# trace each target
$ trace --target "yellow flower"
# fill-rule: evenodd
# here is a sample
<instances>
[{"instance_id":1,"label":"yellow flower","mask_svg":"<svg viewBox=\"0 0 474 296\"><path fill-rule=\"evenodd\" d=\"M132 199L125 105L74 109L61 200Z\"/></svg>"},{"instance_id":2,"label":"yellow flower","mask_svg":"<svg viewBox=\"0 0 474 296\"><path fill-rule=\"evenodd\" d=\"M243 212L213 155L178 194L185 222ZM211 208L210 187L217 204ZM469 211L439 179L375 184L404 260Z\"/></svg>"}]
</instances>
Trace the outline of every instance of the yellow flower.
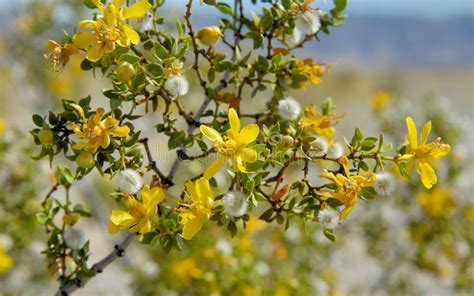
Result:
<instances>
[{"instance_id":1,"label":"yellow flower","mask_svg":"<svg viewBox=\"0 0 474 296\"><path fill-rule=\"evenodd\" d=\"M98 16L96 20L84 20L79 22L80 29L89 29L92 31L85 31L77 33L73 36L73 42L78 48L87 49L87 59L94 62L102 58L103 55L109 53L115 49L116 44L122 47L128 47L132 44L138 44L140 41L140 35L125 21L135 18L139 18L145 15L152 6L147 0L140 0L129 7L120 8L125 0L114 0L106 6L98 0L93 0L94 4L100 9L103 15Z\"/></svg>"},{"instance_id":2,"label":"yellow flower","mask_svg":"<svg viewBox=\"0 0 474 296\"><path fill-rule=\"evenodd\" d=\"M195 259L193 258L189 258L174 262L172 265L172 270L174 274L174 275L182 280L187 282L193 279L197 279L202 278L204 273L202 269L199 268Z\"/></svg>"},{"instance_id":3,"label":"yellow flower","mask_svg":"<svg viewBox=\"0 0 474 296\"><path fill-rule=\"evenodd\" d=\"M58 73L62 71L72 55L79 53L79 49L75 46L73 44L67 43L63 46L52 40L49 40L47 44L47 52L44 56L48 68L54 69L55 72Z\"/></svg>"},{"instance_id":4,"label":"yellow flower","mask_svg":"<svg viewBox=\"0 0 474 296\"><path fill-rule=\"evenodd\" d=\"M1 117L0 119L0 136L3 135L4 131L5 133L6 126L5 122Z\"/></svg>"},{"instance_id":5,"label":"yellow flower","mask_svg":"<svg viewBox=\"0 0 474 296\"><path fill-rule=\"evenodd\" d=\"M374 112L378 112L384 109L385 106L390 103L391 99L391 97L390 93L384 91L380 91L370 98L370 104Z\"/></svg>"},{"instance_id":6,"label":"yellow flower","mask_svg":"<svg viewBox=\"0 0 474 296\"><path fill-rule=\"evenodd\" d=\"M113 210L110 219L109 228L109 232L116 233L121 228L129 228L130 233L136 233L138 232L142 234L152 231L152 223L157 217L157 207L165 198L165 193L163 189L159 187L150 187L147 183L141 191L141 201L138 200L133 196L126 194L124 198L124 202L127 208L127 211L117 210Z\"/></svg>"},{"instance_id":7,"label":"yellow flower","mask_svg":"<svg viewBox=\"0 0 474 296\"><path fill-rule=\"evenodd\" d=\"M366 187L374 185L376 181L376 176L372 173L367 177L359 175L351 176L349 169L349 160L344 156L339 159L339 162L343 167L345 174L336 174L329 172L324 172L320 174L320 177L334 182L337 187L334 191L327 189L320 190L319 193L323 196L337 199L343 203L344 209L340 216L341 220L345 219L350 214L354 207L358 197L361 187Z\"/></svg>"},{"instance_id":8,"label":"yellow flower","mask_svg":"<svg viewBox=\"0 0 474 296\"><path fill-rule=\"evenodd\" d=\"M305 87L309 83L317 85L321 82L321 77L325 75L329 72L330 66L315 63L313 59L310 58L306 59L295 59L295 69L297 74L303 75L308 79L301 83L301 88Z\"/></svg>"},{"instance_id":9,"label":"yellow flower","mask_svg":"<svg viewBox=\"0 0 474 296\"><path fill-rule=\"evenodd\" d=\"M203 125L200 126L200 130L209 140L213 141L213 144L219 155L215 162L207 169L204 175L207 179L211 178L226 162L228 160L232 160L233 169L242 172L246 172L245 164L257 161L257 152L253 149L246 146L255 141L259 134L260 130L257 124L249 124L241 129L241 125L240 120L234 108L229 108L228 115L230 125L230 129L227 130L226 135L222 136L217 131L210 127Z\"/></svg>"},{"instance_id":10,"label":"yellow flower","mask_svg":"<svg viewBox=\"0 0 474 296\"><path fill-rule=\"evenodd\" d=\"M13 261L12 257L8 255L5 251L4 247L0 242L0 274L6 273L13 265L14 262Z\"/></svg>"},{"instance_id":11,"label":"yellow flower","mask_svg":"<svg viewBox=\"0 0 474 296\"><path fill-rule=\"evenodd\" d=\"M438 217L451 214L454 208L455 204L453 197L450 191L446 189L442 188L437 188L430 192L420 192L417 196L417 201L427 216Z\"/></svg>"},{"instance_id":12,"label":"yellow flower","mask_svg":"<svg viewBox=\"0 0 474 296\"><path fill-rule=\"evenodd\" d=\"M214 203L214 195L210 187L209 181L205 178L200 178L194 182L188 181L185 185L185 192L187 197L193 203L189 204L182 204L183 208L180 209L180 224L184 225L182 235L184 239L189 240L193 238L200 230L205 222L209 219Z\"/></svg>"},{"instance_id":13,"label":"yellow flower","mask_svg":"<svg viewBox=\"0 0 474 296\"><path fill-rule=\"evenodd\" d=\"M105 113L104 108L98 108L95 113L88 118L82 125L78 125L73 122L70 126L76 135L80 138L86 140L86 142L78 143L73 146L74 149L81 150L86 149L95 152L98 147L107 148L110 144L110 136L123 137L127 136L129 134L130 130L128 126L116 126L117 122L116 118L109 117L103 118ZM84 113L81 107L75 104L71 104L82 116L84 119Z\"/></svg>"},{"instance_id":14,"label":"yellow flower","mask_svg":"<svg viewBox=\"0 0 474 296\"><path fill-rule=\"evenodd\" d=\"M205 27L201 29L197 32L196 36L203 44L208 46L213 45L220 39L223 35L219 27L215 26L211 26L209 27Z\"/></svg>"},{"instance_id":15,"label":"yellow flower","mask_svg":"<svg viewBox=\"0 0 474 296\"><path fill-rule=\"evenodd\" d=\"M428 137L431 131L431 121L427 122L423 127L420 138L420 143L418 143L418 139L417 128L414 121L411 117L407 117L406 120L408 134L406 139L407 143L406 153L397 159L402 160L409 159L409 168L416 164L416 168L417 172L421 177L422 184L428 189L437 183L437 177L435 171L430 163L434 160L446 155L451 149L448 144L442 144L440 138L438 138L433 142L427 144Z\"/></svg>"},{"instance_id":16,"label":"yellow flower","mask_svg":"<svg viewBox=\"0 0 474 296\"><path fill-rule=\"evenodd\" d=\"M308 105L305 109L305 114L301 119L300 123L304 129L308 133L313 133L317 135L323 136L328 142L331 147L334 142L335 130L334 125L340 120L335 113L330 113L326 115L321 114L313 105Z\"/></svg>"}]
</instances>

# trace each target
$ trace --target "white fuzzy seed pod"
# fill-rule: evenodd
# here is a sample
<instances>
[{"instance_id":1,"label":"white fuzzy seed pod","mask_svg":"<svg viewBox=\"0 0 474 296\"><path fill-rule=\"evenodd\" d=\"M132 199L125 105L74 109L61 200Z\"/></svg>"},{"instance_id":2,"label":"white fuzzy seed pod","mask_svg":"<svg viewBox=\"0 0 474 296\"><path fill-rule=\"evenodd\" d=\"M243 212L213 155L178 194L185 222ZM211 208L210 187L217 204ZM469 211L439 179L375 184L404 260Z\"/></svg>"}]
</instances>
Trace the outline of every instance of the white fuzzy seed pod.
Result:
<instances>
[{"instance_id":1,"label":"white fuzzy seed pod","mask_svg":"<svg viewBox=\"0 0 474 296\"><path fill-rule=\"evenodd\" d=\"M294 120L298 118L301 113L301 106L298 101L294 98L290 96L288 96L278 102L278 112L281 118L285 120Z\"/></svg>"},{"instance_id":2,"label":"white fuzzy seed pod","mask_svg":"<svg viewBox=\"0 0 474 296\"><path fill-rule=\"evenodd\" d=\"M336 210L330 207L329 207L319 211L318 216L318 220L325 229L333 229L338 225L339 221L339 212Z\"/></svg>"},{"instance_id":3,"label":"white fuzzy seed pod","mask_svg":"<svg viewBox=\"0 0 474 296\"><path fill-rule=\"evenodd\" d=\"M230 191L224 195L222 201L223 199L223 204L225 212L229 215L235 217L239 217L245 214L246 211L248 207L248 205L245 194L243 192L239 191Z\"/></svg>"},{"instance_id":4,"label":"white fuzzy seed pod","mask_svg":"<svg viewBox=\"0 0 474 296\"><path fill-rule=\"evenodd\" d=\"M344 146L342 143L338 142L337 142L333 144L333 145L329 150L327 154L328 154L329 157L337 159L343 156L344 154Z\"/></svg>"},{"instance_id":5,"label":"white fuzzy seed pod","mask_svg":"<svg viewBox=\"0 0 474 296\"><path fill-rule=\"evenodd\" d=\"M165 87L170 94L176 97L181 96L183 96L187 94L189 90L189 83L185 76L181 75L174 75L170 77L169 77L165 83Z\"/></svg>"},{"instance_id":6,"label":"white fuzzy seed pod","mask_svg":"<svg viewBox=\"0 0 474 296\"><path fill-rule=\"evenodd\" d=\"M71 227L70 227L65 230L64 235L64 239L67 246L73 249L78 249L82 247L84 245L85 241L84 233L79 229Z\"/></svg>"},{"instance_id":7,"label":"white fuzzy seed pod","mask_svg":"<svg viewBox=\"0 0 474 296\"><path fill-rule=\"evenodd\" d=\"M135 194L139 192L143 185L143 183L142 176L136 171L132 169L127 169L120 171L117 176L116 179L117 186L120 192L131 194Z\"/></svg>"},{"instance_id":8,"label":"white fuzzy seed pod","mask_svg":"<svg viewBox=\"0 0 474 296\"><path fill-rule=\"evenodd\" d=\"M392 174L391 174L387 172L383 172L376 174L376 183L375 187L377 192L382 195L386 196L390 196L393 192L395 188L395 180Z\"/></svg>"},{"instance_id":9,"label":"white fuzzy seed pod","mask_svg":"<svg viewBox=\"0 0 474 296\"><path fill-rule=\"evenodd\" d=\"M301 31L307 35L313 35L319 31L321 27L321 24L319 14L314 12L315 11L305 11L296 18L296 22L297 26Z\"/></svg>"},{"instance_id":10,"label":"white fuzzy seed pod","mask_svg":"<svg viewBox=\"0 0 474 296\"><path fill-rule=\"evenodd\" d=\"M286 35L285 34L285 38L286 44L290 47L294 47L298 45L301 41L303 36L302 32L296 26L293 30L292 34Z\"/></svg>"},{"instance_id":11,"label":"white fuzzy seed pod","mask_svg":"<svg viewBox=\"0 0 474 296\"><path fill-rule=\"evenodd\" d=\"M328 153L329 145L327 140L323 137L316 137L316 139L310 143L310 148L308 152L309 156L312 157L320 157L325 155Z\"/></svg>"}]
</instances>

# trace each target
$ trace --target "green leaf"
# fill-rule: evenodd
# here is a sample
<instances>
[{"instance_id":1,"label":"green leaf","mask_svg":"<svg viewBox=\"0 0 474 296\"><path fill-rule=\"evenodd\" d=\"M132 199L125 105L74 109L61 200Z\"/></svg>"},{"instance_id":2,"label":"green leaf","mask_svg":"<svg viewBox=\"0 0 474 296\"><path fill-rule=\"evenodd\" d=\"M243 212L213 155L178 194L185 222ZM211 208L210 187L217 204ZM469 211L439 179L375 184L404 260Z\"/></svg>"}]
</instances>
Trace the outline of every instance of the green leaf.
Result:
<instances>
[{"instance_id":1,"label":"green leaf","mask_svg":"<svg viewBox=\"0 0 474 296\"><path fill-rule=\"evenodd\" d=\"M150 74L150 76L154 78L161 77L164 75L164 70L162 66L157 64L147 64L145 67L146 71Z\"/></svg>"},{"instance_id":2,"label":"green leaf","mask_svg":"<svg viewBox=\"0 0 474 296\"><path fill-rule=\"evenodd\" d=\"M335 7L334 10L338 12L341 12L346 8L347 4L347 0L334 0Z\"/></svg>"},{"instance_id":3,"label":"green leaf","mask_svg":"<svg viewBox=\"0 0 474 296\"><path fill-rule=\"evenodd\" d=\"M34 114L32 117L32 119L33 123L39 127L43 127L44 119L39 115L38 114Z\"/></svg>"},{"instance_id":4,"label":"green leaf","mask_svg":"<svg viewBox=\"0 0 474 296\"><path fill-rule=\"evenodd\" d=\"M273 208L269 208L269 209L265 211L265 212L260 215L259 219L262 220L267 221L271 220L274 211Z\"/></svg>"},{"instance_id":5,"label":"green leaf","mask_svg":"<svg viewBox=\"0 0 474 296\"><path fill-rule=\"evenodd\" d=\"M237 233L237 227L234 221L230 220L227 226L227 228L233 238Z\"/></svg>"},{"instance_id":6,"label":"green leaf","mask_svg":"<svg viewBox=\"0 0 474 296\"><path fill-rule=\"evenodd\" d=\"M333 242L335 242L336 239L333 229L324 229L324 231L323 232L326 237L327 238Z\"/></svg>"},{"instance_id":7,"label":"green leaf","mask_svg":"<svg viewBox=\"0 0 474 296\"><path fill-rule=\"evenodd\" d=\"M227 4L222 2L218 2L216 6L222 13L232 16L234 15L232 8Z\"/></svg>"}]
</instances>

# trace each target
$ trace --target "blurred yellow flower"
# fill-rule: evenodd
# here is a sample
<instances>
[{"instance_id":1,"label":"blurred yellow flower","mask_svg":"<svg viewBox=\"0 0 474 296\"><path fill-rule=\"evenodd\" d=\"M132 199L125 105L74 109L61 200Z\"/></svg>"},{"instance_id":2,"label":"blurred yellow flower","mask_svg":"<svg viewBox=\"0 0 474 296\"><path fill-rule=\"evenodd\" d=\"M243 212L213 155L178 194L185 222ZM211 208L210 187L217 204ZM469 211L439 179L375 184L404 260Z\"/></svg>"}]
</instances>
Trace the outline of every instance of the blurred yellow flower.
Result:
<instances>
[{"instance_id":1,"label":"blurred yellow flower","mask_svg":"<svg viewBox=\"0 0 474 296\"><path fill-rule=\"evenodd\" d=\"M257 152L253 149L246 146L255 141L259 134L260 130L257 124L249 124L241 129L241 123L236 111L231 107L228 112L228 116L230 125L230 129L227 130L226 135L222 136L214 129L205 125L200 125L200 130L209 140L213 141L214 147L217 151L219 155L215 162L208 168L204 174L205 178L210 179L229 159L232 160L232 165L235 171L246 172L245 164L257 161Z\"/></svg>"},{"instance_id":2,"label":"blurred yellow flower","mask_svg":"<svg viewBox=\"0 0 474 296\"><path fill-rule=\"evenodd\" d=\"M203 44L208 46L213 45L220 39L223 35L219 27L215 26L211 26L209 27L205 27L199 30L196 35L196 38L203 43Z\"/></svg>"},{"instance_id":3,"label":"blurred yellow flower","mask_svg":"<svg viewBox=\"0 0 474 296\"><path fill-rule=\"evenodd\" d=\"M79 138L87 140L86 142L78 143L73 146L74 149L82 150L85 149L95 152L98 147L107 148L110 144L110 136L123 137L128 135L130 131L129 127L125 125L123 126L116 126L117 122L116 118L109 117L103 118L105 113L104 108L98 108L95 113L88 118L82 125L78 125L75 123L71 123L70 126L74 132ZM71 104L80 114L81 112L84 120L84 112L80 106L73 104Z\"/></svg>"},{"instance_id":4,"label":"blurred yellow flower","mask_svg":"<svg viewBox=\"0 0 474 296\"><path fill-rule=\"evenodd\" d=\"M180 218L180 223L184 226L183 228L182 237L187 240L192 239L200 230L205 222L209 219L214 203L214 195L210 187L209 181L203 177L194 182L188 181L185 185L185 191L186 195L191 202L191 204L183 204L179 214Z\"/></svg>"},{"instance_id":5,"label":"blurred yellow flower","mask_svg":"<svg viewBox=\"0 0 474 296\"><path fill-rule=\"evenodd\" d=\"M0 136L3 135L6 129L6 125L4 120L1 117L0 120Z\"/></svg>"},{"instance_id":6,"label":"blurred yellow flower","mask_svg":"<svg viewBox=\"0 0 474 296\"><path fill-rule=\"evenodd\" d=\"M308 79L302 83L301 86L303 88L309 83L316 85L321 84L321 77L327 74L330 70L330 66L316 63L312 58L308 58L306 59L296 59L295 62L296 71L297 73L305 76Z\"/></svg>"},{"instance_id":7,"label":"blurred yellow flower","mask_svg":"<svg viewBox=\"0 0 474 296\"><path fill-rule=\"evenodd\" d=\"M109 228L109 232L116 233L121 228L129 228L130 233L136 233L138 232L142 234L152 231L152 221L158 217L157 208L158 204L162 202L165 198L165 193L163 189L159 187L151 187L148 184L143 187L140 194L141 200L137 200L133 195L126 194L124 198L124 202L127 207L127 211L117 210L113 210L110 219Z\"/></svg>"},{"instance_id":8,"label":"blurred yellow flower","mask_svg":"<svg viewBox=\"0 0 474 296\"><path fill-rule=\"evenodd\" d=\"M202 269L199 268L195 259L193 258L188 258L186 259L174 262L172 266L172 271L176 277L177 277L187 282L193 279L198 279L202 278L204 273Z\"/></svg>"},{"instance_id":9,"label":"blurred yellow flower","mask_svg":"<svg viewBox=\"0 0 474 296\"><path fill-rule=\"evenodd\" d=\"M361 187L366 187L374 185L376 181L376 176L372 173L367 177L359 175L351 176L349 169L349 160L344 156L339 159L339 162L343 167L345 174L335 174L331 172L324 172L320 174L320 177L332 181L336 184L337 188L335 191L330 190L326 188L321 189L318 193L325 197L337 199L343 203L344 209L340 216L341 220L345 219L350 214L354 207L358 197Z\"/></svg>"},{"instance_id":10,"label":"blurred yellow flower","mask_svg":"<svg viewBox=\"0 0 474 296\"><path fill-rule=\"evenodd\" d=\"M386 105L389 104L392 98L390 93L384 91L380 91L374 95L370 98L370 104L373 112L378 112L382 110L383 110Z\"/></svg>"},{"instance_id":11,"label":"blurred yellow flower","mask_svg":"<svg viewBox=\"0 0 474 296\"><path fill-rule=\"evenodd\" d=\"M12 257L7 254L2 243L0 243L0 274L6 273L13 265L14 262Z\"/></svg>"},{"instance_id":12,"label":"blurred yellow flower","mask_svg":"<svg viewBox=\"0 0 474 296\"><path fill-rule=\"evenodd\" d=\"M106 6L98 0L92 0L95 5L100 9L103 15L98 16L96 20L84 20L79 22L79 28L84 29L89 29L92 31L84 31L76 33L73 37L73 43L79 48L87 50L87 59L93 62L97 61L103 57L103 55L109 53L114 50L116 44L122 47L128 47L132 44L138 44L140 41L140 36L127 22L127 20L144 16L152 6L147 0L140 0L129 7L120 8L125 0L114 0Z\"/></svg>"},{"instance_id":13,"label":"blurred yellow flower","mask_svg":"<svg viewBox=\"0 0 474 296\"><path fill-rule=\"evenodd\" d=\"M432 217L448 216L454 210L455 202L451 192L447 189L443 188L437 188L429 192L421 192L417 195L416 199L421 208L422 208L425 215Z\"/></svg>"},{"instance_id":14,"label":"blurred yellow flower","mask_svg":"<svg viewBox=\"0 0 474 296\"><path fill-rule=\"evenodd\" d=\"M398 158L400 160L409 160L409 168L416 164L416 168L417 172L421 177L422 184L428 189L437 183L437 175L431 164L432 160L439 158L448 154L451 148L448 144L442 144L440 138L438 138L433 142L427 144L428 137L431 131L431 121L427 122L424 126L422 130L419 144L418 139L417 128L414 121L411 117L407 117L406 121L408 132L406 140L407 142L407 149L404 155Z\"/></svg>"},{"instance_id":15,"label":"blurred yellow flower","mask_svg":"<svg viewBox=\"0 0 474 296\"><path fill-rule=\"evenodd\" d=\"M47 44L47 52L44 57L47 67L53 69L57 73L61 72L64 68L64 67L69 61L71 56L75 54L79 53L79 49L75 46L73 44L67 43L65 45L61 45L56 42L50 39Z\"/></svg>"},{"instance_id":16,"label":"blurred yellow flower","mask_svg":"<svg viewBox=\"0 0 474 296\"><path fill-rule=\"evenodd\" d=\"M321 114L313 105L308 105L305 109L305 114L301 119L300 123L304 129L308 133L313 133L317 135L323 136L328 142L331 147L334 142L335 130L334 125L340 120L335 113L330 113L326 115Z\"/></svg>"}]
</instances>

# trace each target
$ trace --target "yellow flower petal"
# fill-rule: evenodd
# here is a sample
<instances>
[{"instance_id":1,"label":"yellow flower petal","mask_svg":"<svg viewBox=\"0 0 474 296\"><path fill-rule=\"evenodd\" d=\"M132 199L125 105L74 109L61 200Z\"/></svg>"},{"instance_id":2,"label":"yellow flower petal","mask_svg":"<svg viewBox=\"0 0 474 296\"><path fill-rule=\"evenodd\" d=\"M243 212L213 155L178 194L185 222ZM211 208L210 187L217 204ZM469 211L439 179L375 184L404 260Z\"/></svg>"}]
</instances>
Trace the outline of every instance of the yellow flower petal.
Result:
<instances>
[{"instance_id":1,"label":"yellow flower petal","mask_svg":"<svg viewBox=\"0 0 474 296\"><path fill-rule=\"evenodd\" d=\"M417 165L417 171L421 178L422 182L422 184L426 187L424 188L431 189L437 182L437 178L436 173L430 164L429 164L425 162L419 162Z\"/></svg>"},{"instance_id":2,"label":"yellow flower petal","mask_svg":"<svg viewBox=\"0 0 474 296\"><path fill-rule=\"evenodd\" d=\"M431 131L431 127L432 127L431 121L428 121L424 126L422 130L420 141L420 145L425 145L427 142L428 137Z\"/></svg>"},{"instance_id":3,"label":"yellow flower petal","mask_svg":"<svg viewBox=\"0 0 474 296\"><path fill-rule=\"evenodd\" d=\"M152 6L147 0L141 0L129 7L125 7L122 11L122 18L124 19L137 18L144 16L147 12Z\"/></svg>"},{"instance_id":4,"label":"yellow flower petal","mask_svg":"<svg viewBox=\"0 0 474 296\"><path fill-rule=\"evenodd\" d=\"M244 161L245 162L252 163L256 161L257 159L257 153L254 149L250 148L244 148L241 153L241 156Z\"/></svg>"},{"instance_id":5,"label":"yellow flower petal","mask_svg":"<svg viewBox=\"0 0 474 296\"><path fill-rule=\"evenodd\" d=\"M406 119L406 123L408 131L407 141L411 149L416 149L418 145L417 138L417 129L415 123L411 117L407 117Z\"/></svg>"},{"instance_id":6,"label":"yellow flower petal","mask_svg":"<svg viewBox=\"0 0 474 296\"><path fill-rule=\"evenodd\" d=\"M83 49L88 48L95 40L96 42L96 35L90 32L77 32L73 37L73 44L79 48Z\"/></svg>"},{"instance_id":7,"label":"yellow flower petal","mask_svg":"<svg viewBox=\"0 0 474 296\"><path fill-rule=\"evenodd\" d=\"M227 157L226 157L222 155L218 155L217 159L208 167L204 173L204 178L209 179L213 177L227 161Z\"/></svg>"},{"instance_id":8,"label":"yellow flower petal","mask_svg":"<svg viewBox=\"0 0 474 296\"><path fill-rule=\"evenodd\" d=\"M240 132L238 136L238 142L241 144L248 144L254 142L258 136L260 131L258 125L254 124L250 124L246 126L240 131Z\"/></svg>"},{"instance_id":9,"label":"yellow flower petal","mask_svg":"<svg viewBox=\"0 0 474 296\"><path fill-rule=\"evenodd\" d=\"M234 108L229 108L228 115L230 126L231 132L234 139L236 139L238 134L240 130L240 120Z\"/></svg>"},{"instance_id":10,"label":"yellow flower petal","mask_svg":"<svg viewBox=\"0 0 474 296\"><path fill-rule=\"evenodd\" d=\"M127 212L119 210L113 210L111 215L110 218L110 222L119 227L130 227L130 226L135 224L137 219Z\"/></svg>"},{"instance_id":11,"label":"yellow flower petal","mask_svg":"<svg viewBox=\"0 0 474 296\"><path fill-rule=\"evenodd\" d=\"M139 35L133 28L126 24L123 24L123 30L125 34L132 44L136 44L135 45L140 43L140 37ZM129 45L122 45L124 47Z\"/></svg>"},{"instance_id":12,"label":"yellow flower petal","mask_svg":"<svg viewBox=\"0 0 474 296\"><path fill-rule=\"evenodd\" d=\"M126 125L122 126L118 126L112 129L111 134L117 137L123 137L127 136L130 132L130 128Z\"/></svg>"},{"instance_id":13,"label":"yellow flower petal","mask_svg":"<svg viewBox=\"0 0 474 296\"><path fill-rule=\"evenodd\" d=\"M198 197L201 202L206 203L207 201L208 196L209 196L211 191L209 181L205 178L201 178L196 181L196 192Z\"/></svg>"},{"instance_id":14,"label":"yellow flower petal","mask_svg":"<svg viewBox=\"0 0 474 296\"><path fill-rule=\"evenodd\" d=\"M96 45L89 48L88 48L87 52L87 56L86 56L89 61L95 62L101 59L105 53L105 50L103 46L99 44Z\"/></svg>"},{"instance_id":15,"label":"yellow flower petal","mask_svg":"<svg viewBox=\"0 0 474 296\"><path fill-rule=\"evenodd\" d=\"M107 135L105 135L102 139L101 147L105 149L105 148L109 147L110 143L110 137Z\"/></svg>"},{"instance_id":16,"label":"yellow flower petal","mask_svg":"<svg viewBox=\"0 0 474 296\"><path fill-rule=\"evenodd\" d=\"M201 125L200 128L201 133L205 135L209 140L214 141L222 141L222 137L220 135L216 130L205 125Z\"/></svg>"},{"instance_id":17,"label":"yellow flower petal","mask_svg":"<svg viewBox=\"0 0 474 296\"><path fill-rule=\"evenodd\" d=\"M202 228L203 222L201 219L195 218L190 220L184 225L182 235L182 237L187 240L189 240L193 238L200 230Z\"/></svg>"}]
</instances>

